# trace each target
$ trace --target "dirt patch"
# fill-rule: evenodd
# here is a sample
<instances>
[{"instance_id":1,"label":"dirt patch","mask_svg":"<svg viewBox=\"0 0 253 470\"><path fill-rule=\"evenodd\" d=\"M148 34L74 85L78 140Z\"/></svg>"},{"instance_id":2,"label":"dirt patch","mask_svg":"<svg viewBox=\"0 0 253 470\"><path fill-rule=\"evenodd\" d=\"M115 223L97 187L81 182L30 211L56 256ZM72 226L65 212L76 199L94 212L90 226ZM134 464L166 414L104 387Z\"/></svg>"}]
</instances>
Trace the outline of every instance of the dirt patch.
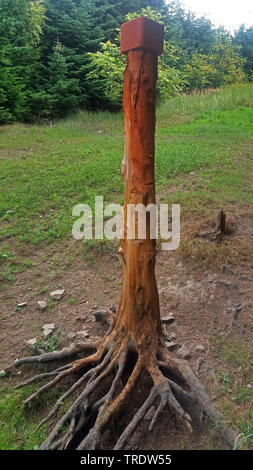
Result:
<instances>
[{"instance_id":1,"label":"dirt patch","mask_svg":"<svg viewBox=\"0 0 253 470\"><path fill-rule=\"evenodd\" d=\"M247 242L247 249L239 264L218 266L214 263L194 270L191 258L183 257L178 253L158 252L156 269L162 317L172 312L175 318L174 323L166 326L167 336L173 335L176 345L175 352L184 344L192 352L189 361L193 370L197 370L217 407L224 413L224 408L230 406L225 414L228 422L235 412L240 416L248 410L249 402L235 400L236 386L253 388L252 371L252 349L253 315L252 311L253 289L252 246L248 245L252 240L253 226L252 217L235 218L236 228L230 239L223 242L242 245L242 239ZM119 302L121 287L121 266L115 252L102 256L90 257L84 256L80 242L71 242L59 251L55 246L50 252L42 250L25 253L34 264L24 272L18 274L15 282L4 287L0 294L1 311L0 316L0 370L9 364L14 360L30 353L24 341L35 337L39 338L42 333L42 326L47 323L55 323L60 346L68 345L72 341L66 337L71 332L75 333L81 330L86 330L91 341L106 333L102 325L95 322L93 311L99 308L116 308ZM148 421L144 421L141 427L136 431L128 445L128 449L181 449L226 448L223 442L213 438L213 429L209 426L204 434L197 431L190 435L167 411L151 434L148 430ZM147 386L144 377L137 385L132 406L137 409L139 401ZM117 429L107 431L103 441L104 448L108 448L112 438L110 433L119 431L127 418L123 415L115 425ZM240 352L233 349L235 341L239 341L244 353L248 355L248 368L244 365L240 365ZM67 289L61 301L50 301L50 292L58 288ZM226 384L225 377L233 374L233 383L231 395L222 389ZM45 311L38 310L37 301L46 301L49 305ZM23 366L21 374L17 375L16 380L28 374ZM18 303L27 302L27 306L21 309L16 308ZM229 346L236 358L229 359ZM198 345L204 346L202 353L195 350ZM209 367L198 367L205 364Z\"/></svg>"}]
</instances>

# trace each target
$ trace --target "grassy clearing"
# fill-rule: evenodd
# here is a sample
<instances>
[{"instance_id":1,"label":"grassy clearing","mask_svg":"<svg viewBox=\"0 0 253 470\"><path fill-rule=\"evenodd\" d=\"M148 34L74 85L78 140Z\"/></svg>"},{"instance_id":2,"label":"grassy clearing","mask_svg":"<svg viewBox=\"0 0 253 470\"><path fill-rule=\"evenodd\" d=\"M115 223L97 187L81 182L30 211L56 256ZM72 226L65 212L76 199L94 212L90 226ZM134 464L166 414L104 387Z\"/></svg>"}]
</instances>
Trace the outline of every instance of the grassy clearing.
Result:
<instances>
[{"instance_id":1,"label":"grassy clearing","mask_svg":"<svg viewBox=\"0 0 253 470\"><path fill-rule=\"evenodd\" d=\"M100 113L96 114L81 113L65 121L59 122L54 126L28 126L18 125L2 127L0 135L0 183L1 187L0 206L1 226L0 239L5 240L8 251L8 240L14 236L19 242L27 242L36 244L70 237L72 222L72 207L78 203L85 203L93 207L95 195L103 195L105 201L123 202L123 186L120 174L121 161L123 153L123 115L119 114ZM177 176L186 175L193 171L201 170L203 174L198 175L194 191L187 193L187 198L199 198L204 192L206 200L215 191L220 192L223 186L239 188L246 168L239 168L239 175L235 159L251 139L253 115L252 85L244 85L199 95L172 99L158 109L156 164L156 179L159 190L175 182ZM249 199L248 188L235 193L236 200ZM186 201L184 195L180 191L173 196L174 200ZM201 179L208 179L208 185L201 184ZM248 160L252 162L252 155L248 155Z\"/></svg>"},{"instance_id":2,"label":"grassy clearing","mask_svg":"<svg viewBox=\"0 0 253 470\"><path fill-rule=\"evenodd\" d=\"M9 380L5 378L1 378L0 389L0 450L37 450L48 435L50 425L44 424L36 433L35 431L43 417L47 415L52 407L52 403L55 403L61 393L65 391L64 386L55 388L45 393L28 408L24 407L24 400L37 390L38 386L42 386L46 382L37 382L37 384L29 385L19 390L13 389ZM66 411L69 405L69 399L62 403L62 412Z\"/></svg>"},{"instance_id":3,"label":"grassy clearing","mask_svg":"<svg viewBox=\"0 0 253 470\"><path fill-rule=\"evenodd\" d=\"M0 280L7 289L9 283L14 281L17 275L28 268L32 269L35 276L40 273L30 255L30 245L48 247L43 256L50 257L54 269L64 269L81 251L75 247L66 247L65 259L60 266L57 256L54 261L54 251L65 248L64 244L71 236L73 206L78 203L85 203L94 207L95 195L103 195L106 202L123 202L123 188L120 171L123 149L123 115L103 113L94 114L80 113L66 120L56 123L53 127L16 125L0 127ZM221 204L233 214L235 210L245 210L252 214L253 135L253 88L251 84L231 87L202 94L174 98L158 107L156 162L156 180L161 202L181 203L182 216L193 220L215 216ZM252 404L252 390L246 386L250 383L249 366L252 362L252 351L237 337L224 339L220 337L213 342L213 353L227 364L226 372L222 366L218 373L220 387L218 394L223 412L238 429L237 449L252 446L252 415L250 411ZM26 413L21 402L31 393L31 386L20 391L13 391L2 377L0 391L0 449L32 449L43 441L46 433L43 428L34 436L34 430L39 421L38 410ZM179 255L198 268L203 262L207 264L214 259L220 264L230 264L238 261L238 252L226 245L216 246L203 240L183 239ZM115 248L112 242L97 242L92 240L85 243L84 259L97 266L96 256ZM41 410L52 403L54 396L49 394L42 397ZM50 286L41 283L38 287L40 293L49 292ZM48 345L49 351L57 347L57 337ZM71 297L68 302L70 306L76 304L76 297ZM245 252L249 258L248 245Z\"/></svg>"},{"instance_id":4,"label":"grassy clearing","mask_svg":"<svg viewBox=\"0 0 253 470\"><path fill-rule=\"evenodd\" d=\"M123 185L120 174L123 151L123 114L100 113L94 114L82 112L66 120L58 122L52 127L19 125L5 126L0 129L0 278L6 282L13 282L17 274L33 264L22 255L24 244L43 245L69 239L73 222L72 209L78 203L88 204L94 209L95 196L102 195L105 202L123 203ZM253 102L252 83L194 95L175 98L158 107L156 150L156 179L158 192L162 194L165 188L172 188L168 197L163 197L163 202L180 203L182 214L203 215L217 211L221 200L226 208L232 208L235 203L251 209L252 203L253 142L252 137L253 115ZM85 242L84 251L102 252L110 250L112 244L93 241ZM195 178L189 178L193 172Z\"/></svg>"}]
</instances>

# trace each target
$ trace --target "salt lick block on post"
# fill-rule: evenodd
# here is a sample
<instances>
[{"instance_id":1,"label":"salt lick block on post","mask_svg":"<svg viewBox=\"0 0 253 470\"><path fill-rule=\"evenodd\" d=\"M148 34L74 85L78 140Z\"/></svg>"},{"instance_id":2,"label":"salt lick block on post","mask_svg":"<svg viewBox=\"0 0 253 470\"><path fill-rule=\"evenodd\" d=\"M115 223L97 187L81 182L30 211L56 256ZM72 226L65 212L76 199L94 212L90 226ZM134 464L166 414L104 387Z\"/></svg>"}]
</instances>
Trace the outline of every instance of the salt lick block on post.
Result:
<instances>
[{"instance_id":1,"label":"salt lick block on post","mask_svg":"<svg viewBox=\"0 0 253 470\"><path fill-rule=\"evenodd\" d=\"M132 50L140 49L142 50L151 51L157 55L161 55L163 51L164 26L150 19L144 17L140 17L131 21L121 24L121 52L126 53Z\"/></svg>"}]
</instances>

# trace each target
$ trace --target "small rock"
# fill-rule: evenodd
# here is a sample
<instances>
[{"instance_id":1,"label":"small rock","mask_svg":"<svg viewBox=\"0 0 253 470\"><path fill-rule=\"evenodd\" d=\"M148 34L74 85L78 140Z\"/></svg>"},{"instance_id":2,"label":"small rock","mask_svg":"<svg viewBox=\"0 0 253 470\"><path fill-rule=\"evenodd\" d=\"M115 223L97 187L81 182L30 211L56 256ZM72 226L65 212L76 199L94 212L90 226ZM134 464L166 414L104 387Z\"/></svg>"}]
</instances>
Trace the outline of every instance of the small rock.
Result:
<instances>
[{"instance_id":1,"label":"small rock","mask_svg":"<svg viewBox=\"0 0 253 470\"><path fill-rule=\"evenodd\" d=\"M68 339L72 340L76 337L76 333L75 332L71 332L65 337Z\"/></svg>"},{"instance_id":2,"label":"small rock","mask_svg":"<svg viewBox=\"0 0 253 470\"><path fill-rule=\"evenodd\" d=\"M161 321L166 324L170 324L174 322L175 320L174 315L171 313L167 315L166 316L161 318Z\"/></svg>"},{"instance_id":3,"label":"small rock","mask_svg":"<svg viewBox=\"0 0 253 470\"><path fill-rule=\"evenodd\" d=\"M151 421L154 415L155 411L156 410L154 404L149 410L144 417L144 420L147 421Z\"/></svg>"},{"instance_id":4,"label":"small rock","mask_svg":"<svg viewBox=\"0 0 253 470\"><path fill-rule=\"evenodd\" d=\"M37 338L32 338L34 339L26 340L25 339L25 343L30 346L32 345L32 346L36 344L37 342Z\"/></svg>"},{"instance_id":5,"label":"small rock","mask_svg":"<svg viewBox=\"0 0 253 470\"><path fill-rule=\"evenodd\" d=\"M76 317L75 320L78 321L84 321L85 320L85 316L80 316L80 315Z\"/></svg>"},{"instance_id":6,"label":"small rock","mask_svg":"<svg viewBox=\"0 0 253 470\"><path fill-rule=\"evenodd\" d=\"M45 301L38 301L37 304L39 309L42 311L46 309L47 305Z\"/></svg>"},{"instance_id":7,"label":"small rock","mask_svg":"<svg viewBox=\"0 0 253 470\"><path fill-rule=\"evenodd\" d=\"M178 350L177 354L177 358L178 357L185 360L190 359L191 355L190 350L184 345Z\"/></svg>"},{"instance_id":8,"label":"small rock","mask_svg":"<svg viewBox=\"0 0 253 470\"><path fill-rule=\"evenodd\" d=\"M50 335L54 330L55 328L55 324L46 324L42 327L44 331L43 332L44 336L46 337Z\"/></svg>"},{"instance_id":9,"label":"small rock","mask_svg":"<svg viewBox=\"0 0 253 470\"><path fill-rule=\"evenodd\" d=\"M95 321L98 322L105 324L109 323L108 322L107 312L104 310L98 310L94 312L92 312L95 317Z\"/></svg>"},{"instance_id":10,"label":"small rock","mask_svg":"<svg viewBox=\"0 0 253 470\"><path fill-rule=\"evenodd\" d=\"M58 289L60 290L53 291L50 293L50 297L54 300L61 300L65 292L65 289Z\"/></svg>"},{"instance_id":11,"label":"small rock","mask_svg":"<svg viewBox=\"0 0 253 470\"><path fill-rule=\"evenodd\" d=\"M251 384L247 384L247 388L251 389L252 387L252 385Z\"/></svg>"},{"instance_id":12,"label":"small rock","mask_svg":"<svg viewBox=\"0 0 253 470\"><path fill-rule=\"evenodd\" d=\"M44 330L43 334L44 334L45 337L47 337L51 335L53 331L54 330L47 329L49 330Z\"/></svg>"},{"instance_id":13,"label":"small rock","mask_svg":"<svg viewBox=\"0 0 253 470\"><path fill-rule=\"evenodd\" d=\"M165 344L168 350L172 351L174 350L179 346L178 343L170 342L165 342Z\"/></svg>"},{"instance_id":14,"label":"small rock","mask_svg":"<svg viewBox=\"0 0 253 470\"><path fill-rule=\"evenodd\" d=\"M199 353L205 352L205 347L202 345L200 344L195 347L195 351Z\"/></svg>"},{"instance_id":15,"label":"small rock","mask_svg":"<svg viewBox=\"0 0 253 470\"><path fill-rule=\"evenodd\" d=\"M28 303L26 302L22 302L24 303L20 303L16 306L21 309L22 308L26 307Z\"/></svg>"},{"instance_id":16,"label":"small rock","mask_svg":"<svg viewBox=\"0 0 253 470\"><path fill-rule=\"evenodd\" d=\"M54 330L55 328L55 324L46 324L42 326L43 331L44 330L46 329L50 329Z\"/></svg>"},{"instance_id":17,"label":"small rock","mask_svg":"<svg viewBox=\"0 0 253 470\"><path fill-rule=\"evenodd\" d=\"M83 330L84 331L79 331L75 334L80 338L83 339L87 339L89 337L89 333L87 331Z\"/></svg>"}]
</instances>

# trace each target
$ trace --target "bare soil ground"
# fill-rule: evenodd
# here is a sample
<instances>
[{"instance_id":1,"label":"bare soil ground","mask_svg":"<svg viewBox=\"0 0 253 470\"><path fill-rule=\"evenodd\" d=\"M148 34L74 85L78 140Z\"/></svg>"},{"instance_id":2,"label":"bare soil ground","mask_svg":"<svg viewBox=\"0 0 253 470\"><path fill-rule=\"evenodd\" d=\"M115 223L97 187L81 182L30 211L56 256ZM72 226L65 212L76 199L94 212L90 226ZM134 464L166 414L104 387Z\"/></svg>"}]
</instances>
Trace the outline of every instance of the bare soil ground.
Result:
<instances>
[{"instance_id":1,"label":"bare soil ground","mask_svg":"<svg viewBox=\"0 0 253 470\"><path fill-rule=\"evenodd\" d=\"M177 252L158 251L156 270L162 317L171 312L175 315L175 322L165 327L169 336L173 332L178 345L174 353L184 344L191 350L190 364L194 371L199 373L215 404L229 422L234 424L234 419L246 413L253 399L252 354L253 310L253 268L252 263L253 229L253 215L242 213L233 216L233 233L219 243L197 238L196 234L213 229L213 220L205 219L200 225L187 219L182 226L182 248ZM121 268L117 254L117 246L108 254L84 254L81 242L71 241L59 249L55 244L49 251L29 249L22 254L35 263L24 272L17 275L16 281L0 294L0 324L0 370L10 364L13 360L29 354L25 340L41 337L43 324L55 323L61 347L72 343L66 336L71 332L86 330L91 341L103 335L105 331L102 325L96 322L92 313L99 308L117 308L121 289ZM217 431L208 424L204 433L196 429L191 436L167 411L151 434L148 430L148 418L137 431L128 444L129 449L223 449L227 446L218 436ZM147 388L147 377L141 377L128 410L115 424L116 429L112 429L104 435L103 448L109 448L113 433L117 434L143 397ZM24 367L10 376L13 384L30 374L28 367ZM58 302L50 300L50 291L64 287L66 291L62 300ZM39 300L46 300L48 304L46 311L39 311L37 304ZM226 259L236 252L236 260L226 265ZM16 303L28 302L27 307L17 310ZM199 353L194 349L200 344L206 349ZM245 399L239 399L238 390L244 391Z\"/></svg>"}]
</instances>

